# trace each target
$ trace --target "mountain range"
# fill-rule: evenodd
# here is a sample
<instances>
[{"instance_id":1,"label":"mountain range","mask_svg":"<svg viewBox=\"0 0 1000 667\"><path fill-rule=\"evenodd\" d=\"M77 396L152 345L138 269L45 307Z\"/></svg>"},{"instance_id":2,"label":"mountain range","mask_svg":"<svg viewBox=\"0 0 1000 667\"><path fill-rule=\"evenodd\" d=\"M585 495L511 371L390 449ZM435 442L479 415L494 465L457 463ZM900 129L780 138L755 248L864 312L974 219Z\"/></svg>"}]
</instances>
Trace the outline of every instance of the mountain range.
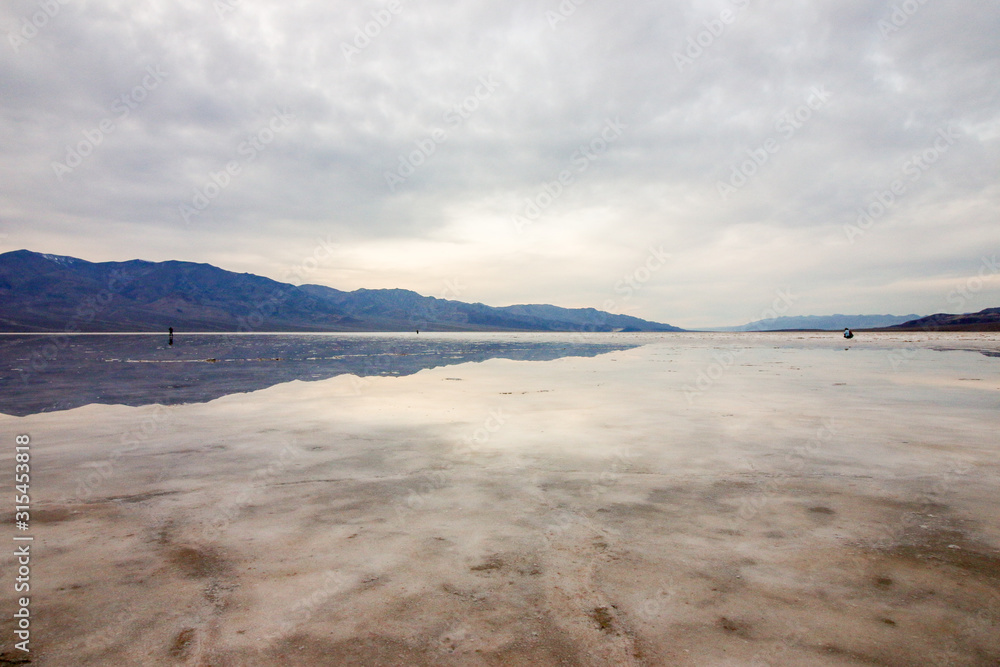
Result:
<instances>
[{"instance_id":1,"label":"mountain range","mask_svg":"<svg viewBox=\"0 0 1000 667\"><path fill-rule=\"evenodd\" d=\"M181 331L279 332L290 331L540 331L682 331L678 327L589 308L570 309L547 305L520 305L497 307L424 296L404 289L363 289L347 292L320 285L294 285L247 273L235 273L207 264L178 261L152 262L140 260L95 263L72 257L21 250L0 254L0 332L50 332L165 331L169 326Z\"/></svg>"},{"instance_id":2,"label":"mountain range","mask_svg":"<svg viewBox=\"0 0 1000 667\"><path fill-rule=\"evenodd\" d=\"M755 321L744 325L728 327L716 327L709 330L738 332L749 331L815 330L834 331L846 328L857 329L870 329L886 327L905 323L921 317L916 314L902 316L892 315L850 315L836 314L823 316L812 315L806 316L787 316Z\"/></svg>"},{"instance_id":3,"label":"mountain range","mask_svg":"<svg viewBox=\"0 0 1000 667\"><path fill-rule=\"evenodd\" d=\"M51 332L164 331L169 327L190 332L264 332L413 331L646 331L661 332L684 331L678 327L589 308L571 309L539 304L499 307L424 296L405 289L363 289L347 292L320 285L294 285L247 273L234 273L208 264L179 261L152 262L141 260L96 263L72 257L21 250L0 254L0 332ZM1000 330L1000 308L989 308L978 313L919 315L841 315L780 317L733 327L714 327L709 331L839 330L848 327L859 330Z\"/></svg>"},{"instance_id":4,"label":"mountain range","mask_svg":"<svg viewBox=\"0 0 1000 667\"><path fill-rule=\"evenodd\" d=\"M941 313L932 315L886 328L889 330L957 331L1000 331L1000 308L988 308L976 313L960 314L951 314Z\"/></svg>"}]
</instances>

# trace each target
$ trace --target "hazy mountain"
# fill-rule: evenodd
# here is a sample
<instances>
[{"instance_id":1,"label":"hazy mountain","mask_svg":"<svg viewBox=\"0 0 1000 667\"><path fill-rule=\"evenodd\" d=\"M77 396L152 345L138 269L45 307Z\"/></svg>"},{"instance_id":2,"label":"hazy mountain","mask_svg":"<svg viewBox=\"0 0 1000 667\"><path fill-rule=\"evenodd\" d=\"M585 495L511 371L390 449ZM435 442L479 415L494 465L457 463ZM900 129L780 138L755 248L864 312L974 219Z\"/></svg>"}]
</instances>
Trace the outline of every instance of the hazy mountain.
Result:
<instances>
[{"instance_id":1,"label":"hazy mountain","mask_svg":"<svg viewBox=\"0 0 1000 667\"><path fill-rule=\"evenodd\" d=\"M15 332L48 331L162 331L171 326L180 331L401 331L417 329L447 331L521 330L532 331L680 331L677 327L590 309L568 309L545 305L522 305L499 308L428 297L400 289L342 291L318 285L297 286L246 273L235 273L206 264L177 261L157 262L140 261L93 263L80 259L21 250L0 254L0 331Z\"/></svg>"},{"instance_id":2,"label":"hazy mountain","mask_svg":"<svg viewBox=\"0 0 1000 667\"><path fill-rule=\"evenodd\" d=\"M960 331L964 330L975 331L1000 331L1000 308L988 308L977 313L961 314L950 314L940 313L917 319L901 324L889 327L890 330Z\"/></svg>"},{"instance_id":3,"label":"hazy mountain","mask_svg":"<svg viewBox=\"0 0 1000 667\"><path fill-rule=\"evenodd\" d=\"M845 328L860 329L885 327L903 323L921 316L913 314L903 316L887 315L847 315L837 314L825 316L799 316L781 317L756 321L748 324L731 327L719 327L710 329L714 331L771 331L795 329L806 330L841 330Z\"/></svg>"}]
</instances>

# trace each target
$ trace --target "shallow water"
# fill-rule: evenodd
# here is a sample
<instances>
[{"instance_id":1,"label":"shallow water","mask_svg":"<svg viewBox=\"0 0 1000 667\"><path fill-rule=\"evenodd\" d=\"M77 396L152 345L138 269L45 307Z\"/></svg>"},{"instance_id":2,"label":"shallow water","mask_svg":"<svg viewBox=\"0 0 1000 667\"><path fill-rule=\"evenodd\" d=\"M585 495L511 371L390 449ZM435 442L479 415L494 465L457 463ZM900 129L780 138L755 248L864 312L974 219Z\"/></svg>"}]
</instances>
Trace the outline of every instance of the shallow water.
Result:
<instances>
[{"instance_id":1,"label":"shallow water","mask_svg":"<svg viewBox=\"0 0 1000 667\"><path fill-rule=\"evenodd\" d=\"M499 358L540 361L569 356L591 356L639 344L561 337L545 339L536 336L353 334L178 334L171 339L161 335L92 335L66 336L24 335L0 337L0 412L18 416L77 407L93 403L138 405L206 402L228 394L250 392L294 380L315 381L343 375L368 376L405 376L430 368Z\"/></svg>"},{"instance_id":2,"label":"shallow water","mask_svg":"<svg viewBox=\"0 0 1000 667\"><path fill-rule=\"evenodd\" d=\"M417 336L278 337L228 341L223 352L222 338L144 350L139 336L108 362L107 341L79 341L83 376L102 364L115 369L97 395L60 399L69 410L0 417L4 433L30 433L35 477L33 527L37 542L36 627L40 664L324 664L841 665L995 664L1000 657L1000 528L995 519L1000 493L997 431L1000 396L1000 340L997 334L860 335L848 343L835 334L421 334ZM173 405L159 405L157 376L189 368L190 395ZM391 358L393 366L367 359L369 374L351 374L344 345ZM130 384L124 365L156 371ZM71 376L74 356L51 364ZM53 386L80 388L54 374ZM114 383L124 399L103 394Z\"/></svg>"}]
</instances>

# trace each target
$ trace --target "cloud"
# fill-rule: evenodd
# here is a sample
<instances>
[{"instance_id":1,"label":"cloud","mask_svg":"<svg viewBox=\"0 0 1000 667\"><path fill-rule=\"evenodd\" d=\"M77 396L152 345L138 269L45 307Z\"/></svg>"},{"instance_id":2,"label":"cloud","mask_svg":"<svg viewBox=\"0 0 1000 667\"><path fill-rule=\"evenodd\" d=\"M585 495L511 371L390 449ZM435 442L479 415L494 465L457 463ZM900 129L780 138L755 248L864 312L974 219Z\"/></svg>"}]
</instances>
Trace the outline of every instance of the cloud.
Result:
<instances>
[{"instance_id":1,"label":"cloud","mask_svg":"<svg viewBox=\"0 0 1000 667\"><path fill-rule=\"evenodd\" d=\"M5 95L0 117L0 228L5 250L22 247L94 259L188 259L277 277L328 238L340 248L339 260L317 268L312 280L340 288L398 286L436 294L444 280L462 279L465 299L499 305L529 301L597 307L611 298L635 315L681 325L738 323L769 305L777 289L798 289L801 312L933 312L949 308L940 282L975 275L983 257L999 248L997 172L1000 102L989 84L1000 75L1000 10L977 3L709 0L662 6L577 2L452 3L405 0L347 3L237 1L144 3L16 0L0 8L0 83ZM661 243L673 258L624 303L614 286ZM858 235L850 232L862 212L877 210L881 195L884 209ZM978 307L997 305L999 280L980 293Z\"/></svg>"}]
</instances>

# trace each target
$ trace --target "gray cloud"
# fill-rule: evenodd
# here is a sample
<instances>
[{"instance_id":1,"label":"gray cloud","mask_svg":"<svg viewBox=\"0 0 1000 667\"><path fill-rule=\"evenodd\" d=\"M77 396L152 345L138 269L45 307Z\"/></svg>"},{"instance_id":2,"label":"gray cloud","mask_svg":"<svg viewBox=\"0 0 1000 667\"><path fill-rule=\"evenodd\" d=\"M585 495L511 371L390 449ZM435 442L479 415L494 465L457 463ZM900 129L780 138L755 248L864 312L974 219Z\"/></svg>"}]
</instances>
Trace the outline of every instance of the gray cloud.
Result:
<instances>
[{"instance_id":1,"label":"gray cloud","mask_svg":"<svg viewBox=\"0 0 1000 667\"><path fill-rule=\"evenodd\" d=\"M966 280L999 247L997 170L1000 128L1000 9L980 3L725 0L614 5L596 2L447 3L409 0L356 3L174 2L12 1L0 8L0 87L4 92L0 118L0 230L4 251L22 247L94 259L187 259L278 277L326 238L340 253L311 279L340 288L401 286L436 295L445 280L460 278L467 298L496 305L545 301L567 306L613 306L639 316L684 325L739 323L767 308L780 288L801 294L791 313L948 311L949 285ZM666 247L673 259L626 298L619 281L642 263L650 245ZM858 235L849 229L881 196L890 203ZM1000 291L998 275L968 307L996 306ZM539 213L518 231L515 221L534 201ZM53 165L69 165L73 153L89 152L68 173ZM612 141L601 135L610 121L622 129Z\"/></svg>"}]
</instances>

